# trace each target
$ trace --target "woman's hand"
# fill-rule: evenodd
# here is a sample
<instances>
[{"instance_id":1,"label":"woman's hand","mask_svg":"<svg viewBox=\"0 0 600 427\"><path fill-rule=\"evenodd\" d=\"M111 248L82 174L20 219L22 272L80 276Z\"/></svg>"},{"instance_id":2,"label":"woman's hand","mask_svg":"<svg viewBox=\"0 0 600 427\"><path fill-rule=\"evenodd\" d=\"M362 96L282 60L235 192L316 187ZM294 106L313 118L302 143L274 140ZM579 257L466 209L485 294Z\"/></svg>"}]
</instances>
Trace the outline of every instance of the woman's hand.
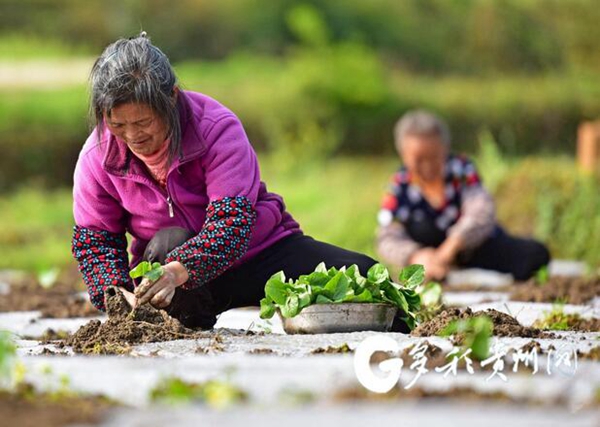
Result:
<instances>
[{"instance_id":1,"label":"woman's hand","mask_svg":"<svg viewBox=\"0 0 600 427\"><path fill-rule=\"evenodd\" d=\"M135 307L136 303L136 299L135 294L131 292L122 287L117 287L117 288L124 296L127 302L132 308Z\"/></svg>"},{"instance_id":2,"label":"woman's hand","mask_svg":"<svg viewBox=\"0 0 600 427\"><path fill-rule=\"evenodd\" d=\"M139 286L135 289L136 302L136 306L149 302L154 308L166 308L171 302L176 288L184 284L189 278L187 270L181 263L175 261L163 266L164 272L162 276L155 282L151 282L147 279L143 279Z\"/></svg>"},{"instance_id":3,"label":"woman's hand","mask_svg":"<svg viewBox=\"0 0 600 427\"><path fill-rule=\"evenodd\" d=\"M433 248L424 248L415 252L410 258L409 263L412 264L420 264L424 266L426 279L431 280L442 280L446 276L449 269L449 264L439 257L437 250Z\"/></svg>"}]
</instances>

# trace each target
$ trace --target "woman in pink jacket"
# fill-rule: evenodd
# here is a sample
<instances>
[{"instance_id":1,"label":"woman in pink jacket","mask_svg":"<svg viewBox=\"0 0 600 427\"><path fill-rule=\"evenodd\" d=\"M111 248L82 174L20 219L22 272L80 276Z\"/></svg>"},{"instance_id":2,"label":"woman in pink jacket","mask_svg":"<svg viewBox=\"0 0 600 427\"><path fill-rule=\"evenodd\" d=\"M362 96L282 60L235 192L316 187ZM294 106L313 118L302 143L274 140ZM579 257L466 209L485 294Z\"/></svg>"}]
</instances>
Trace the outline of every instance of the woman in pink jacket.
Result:
<instances>
[{"instance_id":1,"label":"woman in pink jacket","mask_svg":"<svg viewBox=\"0 0 600 427\"><path fill-rule=\"evenodd\" d=\"M72 249L94 305L103 311L106 286L118 286L131 303L149 303L180 319L188 327L211 328L216 321L216 315L230 308L257 305L264 296L264 285L271 275L281 270L290 278L311 272L323 260L329 267L357 264L364 273L375 261L369 257L317 241L303 234L298 224L287 211L282 197L269 192L262 181L255 153L238 118L227 108L204 94L180 90L168 58L143 34L138 37L119 40L107 47L95 63L91 75L91 111L95 127L80 153L74 176L74 228ZM164 265L165 274L155 283L142 281L136 297L132 293L136 285L128 276L129 269L142 260L157 261ZM128 256L126 232L131 235L131 263Z\"/></svg>"}]
</instances>

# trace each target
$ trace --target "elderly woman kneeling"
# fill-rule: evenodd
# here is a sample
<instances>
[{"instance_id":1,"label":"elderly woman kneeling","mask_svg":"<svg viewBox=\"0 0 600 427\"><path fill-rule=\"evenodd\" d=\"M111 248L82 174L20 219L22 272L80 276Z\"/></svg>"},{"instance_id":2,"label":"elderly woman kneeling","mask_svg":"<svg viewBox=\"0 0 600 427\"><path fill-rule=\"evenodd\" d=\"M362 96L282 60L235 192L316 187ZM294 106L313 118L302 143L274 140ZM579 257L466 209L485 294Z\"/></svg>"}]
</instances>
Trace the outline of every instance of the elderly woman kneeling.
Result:
<instances>
[{"instance_id":1,"label":"elderly woman kneeling","mask_svg":"<svg viewBox=\"0 0 600 427\"><path fill-rule=\"evenodd\" d=\"M510 236L496 221L494 204L490 195L483 186L474 164L467 157L450 153L450 133L446 124L433 114L422 110L409 112L395 126L395 144L403 165L393 176L389 191L385 194L378 217L377 249L380 256L385 262L395 266L402 266L415 263L424 265L429 278L442 280L452 265L465 267L489 269L512 274L516 280L527 280L540 268L549 262L550 256L546 247L538 241Z\"/></svg>"}]
</instances>

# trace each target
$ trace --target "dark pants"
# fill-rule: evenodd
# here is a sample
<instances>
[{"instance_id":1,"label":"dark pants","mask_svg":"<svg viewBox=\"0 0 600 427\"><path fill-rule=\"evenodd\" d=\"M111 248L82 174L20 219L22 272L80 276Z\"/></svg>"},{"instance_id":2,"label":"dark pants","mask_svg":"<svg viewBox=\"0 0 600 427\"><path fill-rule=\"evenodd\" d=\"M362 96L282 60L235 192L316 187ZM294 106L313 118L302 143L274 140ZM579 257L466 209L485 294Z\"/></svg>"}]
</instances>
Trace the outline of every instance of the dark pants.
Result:
<instances>
[{"instance_id":1,"label":"dark pants","mask_svg":"<svg viewBox=\"0 0 600 427\"><path fill-rule=\"evenodd\" d=\"M462 267L487 269L512 274L515 279L520 281L529 279L539 269L550 261L550 254L547 248L541 243L533 239L519 238L510 235L497 225L492 235L477 248L459 253L456 261L458 266ZM437 228L433 222L426 219L421 221L407 224L407 230L411 238L426 246L437 247L445 240L447 234Z\"/></svg>"},{"instance_id":2,"label":"dark pants","mask_svg":"<svg viewBox=\"0 0 600 427\"><path fill-rule=\"evenodd\" d=\"M300 275L311 273L320 262L324 262L329 267L339 267L357 264L360 272L366 275L367 271L376 261L365 255L347 250L315 240L307 235L294 234L284 238L266 249L250 260L239 266L229 269L220 276L197 289L188 291L178 288L172 302L167 311L171 316L177 318L186 326L210 329L216 321L216 315L232 308L250 306L259 306L259 301L265 296L264 289L267 280L274 274L283 270L287 278L297 279ZM174 227L160 230L148 244L144 256L144 260L163 263L167 253L195 235L183 229Z\"/></svg>"}]
</instances>

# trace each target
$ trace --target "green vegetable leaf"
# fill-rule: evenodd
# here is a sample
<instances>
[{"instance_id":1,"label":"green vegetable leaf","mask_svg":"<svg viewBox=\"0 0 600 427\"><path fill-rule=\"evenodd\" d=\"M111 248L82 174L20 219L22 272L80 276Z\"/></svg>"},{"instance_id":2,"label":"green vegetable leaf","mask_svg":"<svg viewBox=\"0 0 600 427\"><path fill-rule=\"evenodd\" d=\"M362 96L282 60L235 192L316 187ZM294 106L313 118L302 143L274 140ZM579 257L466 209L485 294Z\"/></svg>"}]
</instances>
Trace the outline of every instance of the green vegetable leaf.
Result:
<instances>
[{"instance_id":1,"label":"green vegetable leaf","mask_svg":"<svg viewBox=\"0 0 600 427\"><path fill-rule=\"evenodd\" d=\"M267 298L264 298L260 300L260 318L264 319L268 319L272 318L275 313L276 309L275 305Z\"/></svg>"},{"instance_id":2,"label":"green vegetable leaf","mask_svg":"<svg viewBox=\"0 0 600 427\"><path fill-rule=\"evenodd\" d=\"M442 288L440 284L435 282L429 282L416 288L416 293L420 295L420 298L423 305L427 307L434 306L441 304L442 300Z\"/></svg>"},{"instance_id":3,"label":"green vegetable leaf","mask_svg":"<svg viewBox=\"0 0 600 427\"><path fill-rule=\"evenodd\" d=\"M378 284L382 283L390 278L389 273L386 267L381 264L377 263L370 268L367 273L367 278L370 282Z\"/></svg>"},{"instance_id":4,"label":"green vegetable leaf","mask_svg":"<svg viewBox=\"0 0 600 427\"><path fill-rule=\"evenodd\" d=\"M317 295L316 301L314 301L318 304L326 304L333 303L333 301L329 298L323 295Z\"/></svg>"},{"instance_id":5,"label":"green vegetable leaf","mask_svg":"<svg viewBox=\"0 0 600 427\"><path fill-rule=\"evenodd\" d=\"M280 307L281 313L283 317L290 318L295 316L300 312L299 304L299 300L298 296L294 294L290 294L287 298L284 305Z\"/></svg>"},{"instance_id":6,"label":"green vegetable leaf","mask_svg":"<svg viewBox=\"0 0 600 427\"><path fill-rule=\"evenodd\" d=\"M330 279L329 275L325 272L314 272L307 276L307 278L308 284L312 287L324 287Z\"/></svg>"},{"instance_id":7,"label":"green vegetable leaf","mask_svg":"<svg viewBox=\"0 0 600 427\"><path fill-rule=\"evenodd\" d=\"M327 268L324 262L322 262L318 264L314 271L317 273L323 273L327 274Z\"/></svg>"},{"instance_id":8,"label":"green vegetable leaf","mask_svg":"<svg viewBox=\"0 0 600 427\"><path fill-rule=\"evenodd\" d=\"M337 302L342 300L346 295L348 288L348 284L349 282L343 271L338 271L338 273L326 284L324 288L327 292L327 296L329 296L333 301Z\"/></svg>"},{"instance_id":9,"label":"green vegetable leaf","mask_svg":"<svg viewBox=\"0 0 600 427\"><path fill-rule=\"evenodd\" d=\"M133 269L129 273L130 277L134 279L136 278L143 277L148 278L152 282L154 282L160 278L163 274L164 270L160 263L156 262L151 264L151 263L146 261L142 261Z\"/></svg>"},{"instance_id":10,"label":"green vegetable leaf","mask_svg":"<svg viewBox=\"0 0 600 427\"><path fill-rule=\"evenodd\" d=\"M267 282L265 286L265 292L266 296L279 305L285 304L288 292L289 285L285 283L285 276L282 271L273 275Z\"/></svg>"},{"instance_id":11,"label":"green vegetable leaf","mask_svg":"<svg viewBox=\"0 0 600 427\"><path fill-rule=\"evenodd\" d=\"M388 298L406 314L409 310L409 306L407 301L403 293L398 290L393 284L389 283L383 283L381 287L386 297Z\"/></svg>"},{"instance_id":12,"label":"green vegetable leaf","mask_svg":"<svg viewBox=\"0 0 600 427\"><path fill-rule=\"evenodd\" d=\"M493 324L491 320L488 316L483 315L471 318L451 321L439 334L441 336L447 336L457 334L464 334L463 346L471 349L473 358L479 360L483 360L487 358L489 353L489 343L493 330Z\"/></svg>"},{"instance_id":13,"label":"green vegetable leaf","mask_svg":"<svg viewBox=\"0 0 600 427\"><path fill-rule=\"evenodd\" d=\"M413 264L402 269L399 275L399 282L404 286L410 289L414 289L418 286L424 281L425 275L424 267L419 264Z\"/></svg>"},{"instance_id":14,"label":"green vegetable leaf","mask_svg":"<svg viewBox=\"0 0 600 427\"><path fill-rule=\"evenodd\" d=\"M349 295L344 299L344 303L345 302L368 303L373 301L373 297L369 291L365 289L363 292L357 295L351 294L353 295Z\"/></svg>"}]
</instances>

